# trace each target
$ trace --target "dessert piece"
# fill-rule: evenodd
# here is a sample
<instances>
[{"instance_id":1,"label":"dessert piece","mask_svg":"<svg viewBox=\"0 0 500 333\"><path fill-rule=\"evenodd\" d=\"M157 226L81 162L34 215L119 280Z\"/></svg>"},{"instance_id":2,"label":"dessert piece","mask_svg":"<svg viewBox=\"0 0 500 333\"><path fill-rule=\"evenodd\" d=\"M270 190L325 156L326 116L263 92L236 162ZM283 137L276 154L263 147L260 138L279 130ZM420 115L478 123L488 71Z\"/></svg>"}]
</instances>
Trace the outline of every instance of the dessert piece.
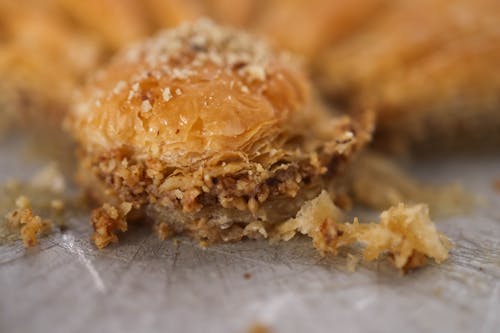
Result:
<instances>
[{"instance_id":1,"label":"dessert piece","mask_svg":"<svg viewBox=\"0 0 500 333\"><path fill-rule=\"evenodd\" d=\"M220 27L205 19L160 34L120 53L84 87L67 122L69 130L81 147L79 172L79 182L99 202L111 205L103 208L105 213L131 203L131 210L123 209L123 214L116 214L120 230L124 230L122 215L145 216L176 233L186 233L207 242L239 240L244 236L256 235L255 230L267 230L295 215L304 202L315 197L324 189L335 199L335 182L346 163L370 138L373 120L369 112L362 113L356 118L330 113L314 95L307 79L295 61L288 55L275 52L262 41L237 30ZM114 238L105 232L107 239ZM107 244L98 240L101 247Z\"/></svg>"},{"instance_id":2,"label":"dessert piece","mask_svg":"<svg viewBox=\"0 0 500 333\"><path fill-rule=\"evenodd\" d=\"M267 2L267 6L261 12L253 29L274 41L280 47L293 51L303 56L310 61L320 52L325 50L337 42L353 34L359 29L367 24L377 13L385 8L387 0L356 0L352 1L326 0L312 0L308 1L296 0L274 0Z\"/></svg>"},{"instance_id":3,"label":"dessert piece","mask_svg":"<svg viewBox=\"0 0 500 333\"><path fill-rule=\"evenodd\" d=\"M59 15L57 10L46 1L21 1L8 0L0 2L0 15L2 19L0 33L0 74L2 78L0 82L0 117L4 119L8 118L17 123L28 123L31 131L41 123L40 127L54 123L59 124L66 109L74 88L81 82L85 73L94 68L100 59L100 52L99 45L88 36L71 25Z\"/></svg>"},{"instance_id":4,"label":"dessert piece","mask_svg":"<svg viewBox=\"0 0 500 333\"><path fill-rule=\"evenodd\" d=\"M84 30L93 35L94 38L102 43L110 52L119 49L132 42L139 40L143 38L152 32L152 27L150 22L144 1L128 0L54 0L64 15L68 17Z\"/></svg>"},{"instance_id":5,"label":"dessert piece","mask_svg":"<svg viewBox=\"0 0 500 333\"><path fill-rule=\"evenodd\" d=\"M500 16L500 2L493 0L466 1L427 0L423 1L395 1L362 29L334 46L317 61L318 72L323 90L337 103L358 108L362 106L377 109L378 116L376 141L383 147L398 150L415 147L450 148L483 147L488 144L495 146L500 140L500 117L498 111L500 107L500 32L497 27Z\"/></svg>"}]
</instances>

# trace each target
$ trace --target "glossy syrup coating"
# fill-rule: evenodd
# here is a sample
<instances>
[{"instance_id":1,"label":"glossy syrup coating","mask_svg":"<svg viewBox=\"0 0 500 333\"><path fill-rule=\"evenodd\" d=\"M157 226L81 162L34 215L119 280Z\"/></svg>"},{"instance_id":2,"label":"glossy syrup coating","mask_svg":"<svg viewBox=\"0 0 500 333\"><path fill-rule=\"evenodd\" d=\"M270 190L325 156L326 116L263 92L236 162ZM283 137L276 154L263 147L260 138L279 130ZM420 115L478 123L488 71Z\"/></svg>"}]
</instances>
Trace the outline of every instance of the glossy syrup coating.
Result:
<instances>
[{"instance_id":1,"label":"glossy syrup coating","mask_svg":"<svg viewBox=\"0 0 500 333\"><path fill-rule=\"evenodd\" d=\"M185 25L175 30L167 31L144 43L133 46L116 57L108 67L98 73L82 92L73 114L75 135L91 151L101 151L124 146L131 147L138 156L160 157L163 161L183 164L223 150L242 150L252 154L252 142L264 138L271 139L305 114L311 112L310 87L303 73L286 55L274 53L265 43L243 33L216 26L209 21L202 20L193 25Z\"/></svg>"}]
</instances>

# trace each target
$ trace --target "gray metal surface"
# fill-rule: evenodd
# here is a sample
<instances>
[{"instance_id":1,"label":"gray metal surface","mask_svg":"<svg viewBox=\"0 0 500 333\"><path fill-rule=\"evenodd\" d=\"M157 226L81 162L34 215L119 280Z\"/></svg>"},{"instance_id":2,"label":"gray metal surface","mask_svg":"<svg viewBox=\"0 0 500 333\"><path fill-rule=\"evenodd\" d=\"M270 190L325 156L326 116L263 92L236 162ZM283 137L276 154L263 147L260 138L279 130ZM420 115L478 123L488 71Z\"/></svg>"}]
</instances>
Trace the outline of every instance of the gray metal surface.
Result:
<instances>
[{"instance_id":1,"label":"gray metal surface","mask_svg":"<svg viewBox=\"0 0 500 333\"><path fill-rule=\"evenodd\" d=\"M85 219L68 220L69 231L54 234L43 240L38 248L26 252L19 243L0 246L0 332L247 332L254 323L263 323L273 332L451 332L498 332L500 324L500 195L492 189L492 181L500 176L500 158L484 158L478 160L459 158L448 161L433 161L414 170L423 177L442 181L459 179L473 192L482 195L486 203L470 215L437 221L439 229L449 235L456 244L448 261L441 265L432 265L403 277L384 263L360 266L354 274L347 271L345 257L322 258L313 250L308 239L298 239L284 244L270 245L265 242L250 242L215 246L203 249L185 238L181 242L159 241L146 227L139 227L122 237L119 245L98 251L89 242L89 227ZM2 145L0 149L0 182L9 177L27 177L41 162L17 156L11 146Z\"/></svg>"}]
</instances>

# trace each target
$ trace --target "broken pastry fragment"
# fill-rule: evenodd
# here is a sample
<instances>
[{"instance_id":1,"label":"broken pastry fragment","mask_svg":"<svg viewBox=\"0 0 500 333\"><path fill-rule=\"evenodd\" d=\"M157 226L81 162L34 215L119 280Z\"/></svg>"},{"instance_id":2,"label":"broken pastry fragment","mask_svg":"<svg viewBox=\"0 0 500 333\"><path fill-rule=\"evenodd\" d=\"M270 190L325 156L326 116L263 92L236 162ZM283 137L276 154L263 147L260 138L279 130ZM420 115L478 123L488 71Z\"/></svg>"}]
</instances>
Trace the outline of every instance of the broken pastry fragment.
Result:
<instances>
[{"instance_id":1,"label":"broken pastry fragment","mask_svg":"<svg viewBox=\"0 0 500 333\"><path fill-rule=\"evenodd\" d=\"M348 161L370 138L373 120L368 111L354 118L329 112L315 96L306 77L292 57L274 51L264 42L242 32L218 26L207 20L200 20L159 34L120 53L83 88L74 109L68 118L67 127L81 147L78 180L94 199L103 204L119 207L125 203L131 207L130 215L149 219L169 233L186 233L204 242L235 241L245 237L255 237L294 216L303 204L325 190L335 199L335 182ZM118 227L110 229L113 233L127 228Z\"/></svg>"},{"instance_id":2,"label":"broken pastry fragment","mask_svg":"<svg viewBox=\"0 0 500 333\"><path fill-rule=\"evenodd\" d=\"M383 255L388 255L395 267L405 272L426 264L428 258L432 258L439 264L447 259L451 243L446 236L438 232L429 215L429 210L427 206L422 204L410 205L399 204L388 209L381 214L379 223L360 223L356 218L353 223L342 223L342 214L326 192L322 192L319 196L304 204L295 217L282 224L273 230L271 239L278 240L289 240L297 234L304 234L312 238L314 247L322 253L330 253L337 254L340 248L350 247L360 244L364 247L364 260L371 261L378 259Z\"/></svg>"}]
</instances>

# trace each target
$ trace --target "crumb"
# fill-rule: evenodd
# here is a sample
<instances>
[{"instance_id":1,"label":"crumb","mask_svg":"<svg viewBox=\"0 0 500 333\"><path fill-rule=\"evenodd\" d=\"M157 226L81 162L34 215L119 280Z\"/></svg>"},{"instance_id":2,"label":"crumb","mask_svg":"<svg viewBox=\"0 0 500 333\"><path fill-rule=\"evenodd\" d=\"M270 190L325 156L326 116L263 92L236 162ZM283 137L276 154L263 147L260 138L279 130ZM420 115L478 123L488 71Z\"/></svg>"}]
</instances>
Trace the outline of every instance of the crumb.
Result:
<instances>
[{"instance_id":1,"label":"crumb","mask_svg":"<svg viewBox=\"0 0 500 333\"><path fill-rule=\"evenodd\" d=\"M248 279L247 280L252 278L252 274L247 272L243 274L244 279Z\"/></svg>"},{"instance_id":2,"label":"crumb","mask_svg":"<svg viewBox=\"0 0 500 333\"><path fill-rule=\"evenodd\" d=\"M155 225L155 230L160 240L165 240L173 236L174 235L174 231L167 223L163 222L160 223Z\"/></svg>"},{"instance_id":3,"label":"crumb","mask_svg":"<svg viewBox=\"0 0 500 333\"><path fill-rule=\"evenodd\" d=\"M248 329L248 333L271 333L269 327L261 323L255 323L251 325L252 326Z\"/></svg>"},{"instance_id":4,"label":"crumb","mask_svg":"<svg viewBox=\"0 0 500 333\"><path fill-rule=\"evenodd\" d=\"M297 232L311 237L315 248L323 254L330 253L336 255L339 248L360 244L364 246L364 260L371 261L378 259L384 254L388 254L396 268L404 272L425 265L428 257L433 258L439 264L447 259L451 243L446 237L437 231L429 216L429 208L423 204L406 206L402 204L392 207L381 214L380 223L359 223L357 217L353 223L339 223L340 212L326 192L322 192L318 197L304 204L297 216L280 225L274 232L273 237L277 240L288 240L294 237Z\"/></svg>"},{"instance_id":5,"label":"crumb","mask_svg":"<svg viewBox=\"0 0 500 333\"><path fill-rule=\"evenodd\" d=\"M38 242L38 237L49 232L52 228L52 224L50 220L46 220L33 213L29 199L23 195L16 199L16 209L8 213L5 217L9 227L12 230L18 231L20 235L24 245L26 248L35 246Z\"/></svg>"},{"instance_id":6,"label":"crumb","mask_svg":"<svg viewBox=\"0 0 500 333\"><path fill-rule=\"evenodd\" d=\"M92 211L90 222L94 230L92 238L96 246L101 249L112 243L116 243L118 240L116 233L117 231L126 232L128 227L126 217L132 208L132 204L125 202L116 207L110 205L106 203L101 207Z\"/></svg>"},{"instance_id":7,"label":"crumb","mask_svg":"<svg viewBox=\"0 0 500 333\"><path fill-rule=\"evenodd\" d=\"M199 242L199 246L203 249L205 249L209 246L209 242L208 242L204 240L203 240Z\"/></svg>"}]
</instances>

